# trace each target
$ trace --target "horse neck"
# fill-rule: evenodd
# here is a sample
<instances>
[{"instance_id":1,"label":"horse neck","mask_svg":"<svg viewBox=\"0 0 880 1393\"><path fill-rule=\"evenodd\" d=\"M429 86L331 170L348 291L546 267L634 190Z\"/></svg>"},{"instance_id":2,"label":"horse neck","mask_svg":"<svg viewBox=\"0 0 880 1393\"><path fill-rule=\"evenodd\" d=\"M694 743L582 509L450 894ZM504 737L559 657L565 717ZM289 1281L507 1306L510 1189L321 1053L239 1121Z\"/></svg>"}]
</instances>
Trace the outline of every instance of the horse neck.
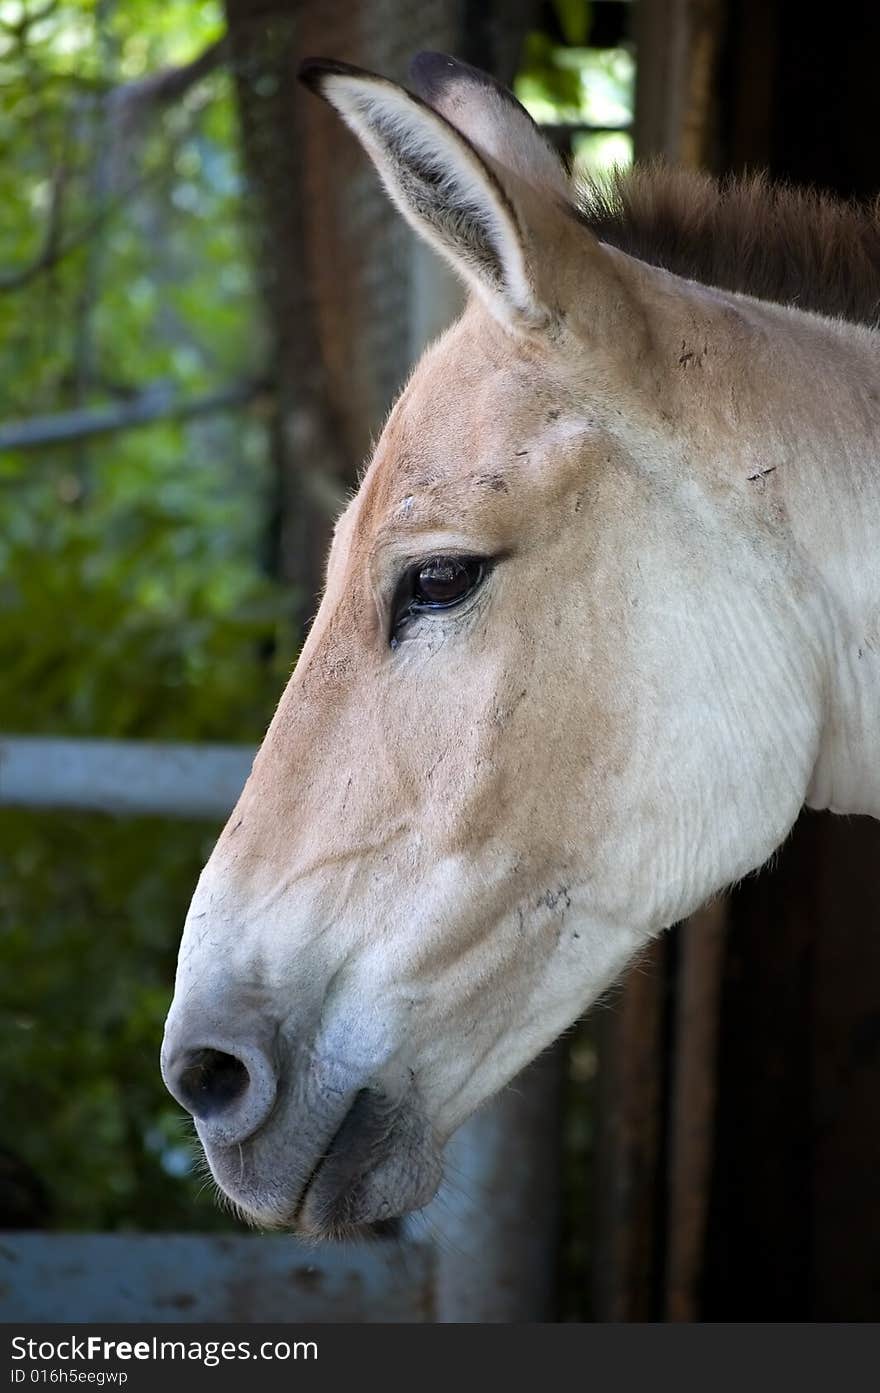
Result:
<instances>
[{"instance_id":1,"label":"horse neck","mask_svg":"<svg viewBox=\"0 0 880 1393\"><path fill-rule=\"evenodd\" d=\"M880 818L880 331L762 305L751 310L765 350L757 354L773 385L769 419L763 414L757 443L760 457L774 472L749 481L758 489L777 490L777 506L805 576L827 676L820 751L807 799L809 806L847 813L867 813Z\"/></svg>"},{"instance_id":2,"label":"horse neck","mask_svg":"<svg viewBox=\"0 0 880 1393\"><path fill-rule=\"evenodd\" d=\"M674 422L690 468L707 471L704 483L714 496L720 481L737 501L748 496L756 546L765 546L769 537L786 552L784 572L795 577L800 613L792 626L792 644L806 639L821 665L824 709L817 714L822 736L806 800L809 806L880 817L880 331L710 289L640 265L641 293L648 306L658 368L654 382L666 419Z\"/></svg>"}]
</instances>

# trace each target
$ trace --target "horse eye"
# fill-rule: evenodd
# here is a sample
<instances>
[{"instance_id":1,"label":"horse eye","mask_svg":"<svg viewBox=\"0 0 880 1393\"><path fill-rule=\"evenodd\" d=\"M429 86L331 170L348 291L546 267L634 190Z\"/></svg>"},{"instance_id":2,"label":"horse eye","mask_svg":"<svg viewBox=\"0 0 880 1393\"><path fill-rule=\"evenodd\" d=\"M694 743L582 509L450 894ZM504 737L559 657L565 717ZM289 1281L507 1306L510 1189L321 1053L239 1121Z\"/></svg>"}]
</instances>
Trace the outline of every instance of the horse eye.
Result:
<instances>
[{"instance_id":1,"label":"horse eye","mask_svg":"<svg viewBox=\"0 0 880 1393\"><path fill-rule=\"evenodd\" d=\"M393 648L397 643L397 632L409 618L416 614L452 608L469 596L484 579L488 566L485 559L477 557L439 556L412 566L401 579L395 598L391 642Z\"/></svg>"},{"instance_id":2,"label":"horse eye","mask_svg":"<svg viewBox=\"0 0 880 1393\"><path fill-rule=\"evenodd\" d=\"M427 608L445 608L459 602L473 590L481 578L483 569L483 562L474 558L439 557L422 564L414 574L412 601L416 606Z\"/></svg>"}]
</instances>

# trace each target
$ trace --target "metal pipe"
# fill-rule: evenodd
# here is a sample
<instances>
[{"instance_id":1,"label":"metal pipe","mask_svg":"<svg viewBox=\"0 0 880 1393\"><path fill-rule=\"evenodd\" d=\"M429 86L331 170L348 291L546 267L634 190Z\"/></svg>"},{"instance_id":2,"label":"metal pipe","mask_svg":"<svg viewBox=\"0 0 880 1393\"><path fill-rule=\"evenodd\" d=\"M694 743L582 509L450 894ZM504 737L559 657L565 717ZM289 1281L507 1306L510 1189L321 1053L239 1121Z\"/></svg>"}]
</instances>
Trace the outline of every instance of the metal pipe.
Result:
<instances>
[{"instance_id":1,"label":"metal pipe","mask_svg":"<svg viewBox=\"0 0 880 1393\"><path fill-rule=\"evenodd\" d=\"M195 818L225 818L234 805L248 775L255 752L252 746L179 744L90 739L0 736L0 805L39 808L72 808L119 814Z\"/></svg>"}]
</instances>

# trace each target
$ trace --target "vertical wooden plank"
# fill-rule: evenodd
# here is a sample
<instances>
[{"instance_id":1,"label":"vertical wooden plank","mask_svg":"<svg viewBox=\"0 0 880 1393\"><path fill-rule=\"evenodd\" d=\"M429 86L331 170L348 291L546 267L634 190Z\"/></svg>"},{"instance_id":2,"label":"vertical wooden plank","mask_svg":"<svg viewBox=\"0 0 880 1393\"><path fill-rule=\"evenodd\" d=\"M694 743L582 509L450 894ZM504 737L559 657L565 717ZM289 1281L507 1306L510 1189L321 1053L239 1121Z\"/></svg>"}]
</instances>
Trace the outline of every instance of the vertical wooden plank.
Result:
<instances>
[{"instance_id":1,"label":"vertical wooden plank","mask_svg":"<svg viewBox=\"0 0 880 1393\"><path fill-rule=\"evenodd\" d=\"M719 125L720 163L722 167L738 172L766 168L769 163L773 139L774 114L777 103L777 67L780 41L780 0L729 0L727 32L721 80L725 94Z\"/></svg>"},{"instance_id":2,"label":"vertical wooden plank","mask_svg":"<svg viewBox=\"0 0 880 1393\"><path fill-rule=\"evenodd\" d=\"M642 159L656 156L694 168L710 164L715 125L717 91L715 79L725 17L724 0L640 0L636 10L636 43L638 70L635 118L636 155Z\"/></svg>"},{"instance_id":3,"label":"vertical wooden plank","mask_svg":"<svg viewBox=\"0 0 880 1393\"><path fill-rule=\"evenodd\" d=\"M821 852L821 817L803 817L770 871L744 881L730 897L731 926L727 940L719 1062L719 1101L702 1317L723 1320L807 1320L813 1262L812 1241L811 1003L815 970L816 916L816 869Z\"/></svg>"},{"instance_id":4,"label":"vertical wooden plank","mask_svg":"<svg viewBox=\"0 0 880 1393\"><path fill-rule=\"evenodd\" d=\"M662 1152L662 1120L666 966L669 940L655 941L629 972L599 1017L599 1071L595 1217L593 1239L593 1318L600 1321L643 1321L655 1318L658 1274L660 1268L658 1186Z\"/></svg>"},{"instance_id":5,"label":"vertical wooden plank","mask_svg":"<svg viewBox=\"0 0 880 1393\"><path fill-rule=\"evenodd\" d=\"M664 1316L670 1322L699 1320L699 1313L712 1162L717 1084L717 1055L722 974L728 915L727 901L722 898L695 915L680 927L673 1021L673 1047L668 1115Z\"/></svg>"},{"instance_id":6,"label":"vertical wooden plank","mask_svg":"<svg viewBox=\"0 0 880 1393\"><path fill-rule=\"evenodd\" d=\"M880 997L880 887L875 873L880 853L880 826L865 819L838 819L829 814L804 814L772 871L743 884L733 896L722 1027L719 1121L703 1318L731 1320L876 1320L880 1314Z\"/></svg>"},{"instance_id":7,"label":"vertical wooden plank","mask_svg":"<svg viewBox=\"0 0 880 1393\"><path fill-rule=\"evenodd\" d=\"M812 1083L812 1265L809 1318L827 1321L875 1321L880 1319L880 875L880 824L865 818L831 818L821 818L822 841L815 886L819 926L814 947L810 1072Z\"/></svg>"}]
</instances>

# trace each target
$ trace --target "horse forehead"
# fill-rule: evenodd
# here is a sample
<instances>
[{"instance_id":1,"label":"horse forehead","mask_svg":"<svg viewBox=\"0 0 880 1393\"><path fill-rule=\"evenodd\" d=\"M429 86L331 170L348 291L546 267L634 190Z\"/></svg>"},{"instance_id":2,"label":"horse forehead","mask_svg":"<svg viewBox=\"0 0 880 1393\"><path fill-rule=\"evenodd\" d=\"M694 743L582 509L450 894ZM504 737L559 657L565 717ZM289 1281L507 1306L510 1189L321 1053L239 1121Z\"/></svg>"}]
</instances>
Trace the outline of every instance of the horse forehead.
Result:
<instances>
[{"instance_id":1,"label":"horse forehead","mask_svg":"<svg viewBox=\"0 0 880 1393\"><path fill-rule=\"evenodd\" d=\"M390 417L381 443L394 447L404 446L401 456L404 466L429 450L455 445L450 455L470 457L524 426L532 417L542 396L547 392L540 355L531 355L484 316L467 316L424 354Z\"/></svg>"},{"instance_id":2,"label":"horse forehead","mask_svg":"<svg viewBox=\"0 0 880 1393\"><path fill-rule=\"evenodd\" d=\"M486 486L496 480L495 466L516 462L518 445L537 429L549 389L540 383L538 370L532 372L506 344L454 330L425 355L387 421L359 495L349 540L355 552L369 546L384 524L422 502L442 504L445 498L457 511L471 502L482 507Z\"/></svg>"}]
</instances>

